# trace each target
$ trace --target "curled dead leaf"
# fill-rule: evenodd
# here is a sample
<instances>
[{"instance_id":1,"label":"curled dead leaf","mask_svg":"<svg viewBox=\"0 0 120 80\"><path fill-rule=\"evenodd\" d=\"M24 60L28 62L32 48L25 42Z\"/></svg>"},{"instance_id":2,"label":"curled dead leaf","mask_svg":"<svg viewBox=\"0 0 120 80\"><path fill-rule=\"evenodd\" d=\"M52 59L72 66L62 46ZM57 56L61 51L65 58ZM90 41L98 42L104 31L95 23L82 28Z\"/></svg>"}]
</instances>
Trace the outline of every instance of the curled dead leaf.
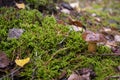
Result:
<instances>
[{"instance_id":1,"label":"curled dead leaf","mask_svg":"<svg viewBox=\"0 0 120 80\"><path fill-rule=\"evenodd\" d=\"M71 25L75 25L75 26L84 28L86 31L86 28L80 21L74 20L70 17L68 17L69 23Z\"/></svg>"},{"instance_id":2,"label":"curled dead leaf","mask_svg":"<svg viewBox=\"0 0 120 80\"><path fill-rule=\"evenodd\" d=\"M61 80L65 78L67 73L66 71L62 71L62 72L59 77L58 79Z\"/></svg>"},{"instance_id":3,"label":"curled dead leaf","mask_svg":"<svg viewBox=\"0 0 120 80\"><path fill-rule=\"evenodd\" d=\"M117 67L117 68L120 73L120 66Z\"/></svg>"},{"instance_id":4,"label":"curled dead leaf","mask_svg":"<svg viewBox=\"0 0 120 80\"><path fill-rule=\"evenodd\" d=\"M115 35L114 37L116 42L120 42L120 35Z\"/></svg>"},{"instance_id":5,"label":"curled dead leaf","mask_svg":"<svg viewBox=\"0 0 120 80\"><path fill-rule=\"evenodd\" d=\"M82 76L77 75L76 73L72 73L68 79L69 80L84 80L80 77Z\"/></svg>"},{"instance_id":6,"label":"curled dead leaf","mask_svg":"<svg viewBox=\"0 0 120 80\"><path fill-rule=\"evenodd\" d=\"M82 68L84 69L77 70L72 73L68 79L69 80L90 80L95 78L96 76L95 72L91 69L87 68Z\"/></svg>"},{"instance_id":7,"label":"curled dead leaf","mask_svg":"<svg viewBox=\"0 0 120 80\"><path fill-rule=\"evenodd\" d=\"M62 20L57 20L57 23L60 24L65 25L65 22Z\"/></svg>"},{"instance_id":8,"label":"curled dead leaf","mask_svg":"<svg viewBox=\"0 0 120 80\"><path fill-rule=\"evenodd\" d=\"M0 52L0 68L6 68L9 64L10 62L8 58L4 52Z\"/></svg>"}]
</instances>

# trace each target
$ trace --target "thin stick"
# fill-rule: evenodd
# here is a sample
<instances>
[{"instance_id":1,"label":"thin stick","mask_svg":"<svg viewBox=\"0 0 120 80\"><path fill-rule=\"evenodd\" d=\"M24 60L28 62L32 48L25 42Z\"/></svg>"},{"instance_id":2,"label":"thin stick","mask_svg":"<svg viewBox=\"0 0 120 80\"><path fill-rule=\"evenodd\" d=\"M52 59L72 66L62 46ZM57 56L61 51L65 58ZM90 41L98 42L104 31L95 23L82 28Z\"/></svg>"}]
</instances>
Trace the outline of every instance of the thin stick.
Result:
<instances>
[{"instance_id":1,"label":"thin stick","mask_svg":"<svg viewBox=\"0 0 120 80\"><path fill-rule=\"evenodd\" d=\"M19 67L19 68L12 72L0 78L0 80L2 80L6 77L12 75L13 77L13 74L21 69L21 67Z\"/></svg>"},{"instance_id":2,"label":"thin stick","mask_svg":"<svg viewBox=\"0 0 120 80\"><path fill-rule=\"evenodd\" d=\"M116 79L120 80L120 75L116 76L109 76L104 80L108 80L112 78L113 80L113 78Z\"/></svg>"},{"instance_id":3,"label":"thin stick","mask_svg":"<svg viewBox=\"0 0 120 80\"><path fill-rule=\"evenodd\" d=\"M66 39L69 35L71 31L70 29L67 34L68 35L64 37L58 44L62 44Z\"/></svg>"},{"instance_id":4,"label":"thin stick","mask_svg":"<svg viewBox=\"0 0 120 80\"><path fill-rule=\"evenodd\" d=\"M47 61L45 65L47 65L54 57L56 55L60 52L66 50L70 48L68 47L64 48L62 48L58 50L54 53L52 54L51 58Z\"/></svg>"},{"instance_id":5,"label":"thin stick","mask_svg":"<svg viewBox=\"0 0 120 80\"><path fill-rule=\"evenodd\" d=\"M81 55L90 56L120 56L120 53L115 53L113 54L114 53L110 54L106 54L108 53L104 54L91 54L93 53L90 54L80 53Z\"/></svg>"},{"instance_id":6,"label":"thin stick","mask_svg":"<svg viewBox=\"0 0 120 80\"><path fill-rule=\"evenodd\" d=\"M33 69L32 78L31 80L34 80L35 76L34 78L35 74L35 73L38 67L37 66Z\"/></svg>"}]
</instances>

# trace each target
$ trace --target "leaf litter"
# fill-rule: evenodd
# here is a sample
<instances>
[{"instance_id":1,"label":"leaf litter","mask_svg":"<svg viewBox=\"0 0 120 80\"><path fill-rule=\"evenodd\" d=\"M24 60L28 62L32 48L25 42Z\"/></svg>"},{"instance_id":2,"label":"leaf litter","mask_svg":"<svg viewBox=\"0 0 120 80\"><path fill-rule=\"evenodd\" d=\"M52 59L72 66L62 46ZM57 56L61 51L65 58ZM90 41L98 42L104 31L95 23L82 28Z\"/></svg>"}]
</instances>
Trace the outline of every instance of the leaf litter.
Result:
<instances>
[{"instance_id":1,"label":"leaf litter","mask_svg":"<svg viewBox=\"0 0 120 80\"><path fill-rule=\"evenodd\" d=\"M96 76L95 72L91 69L87 68L82 68L82 69L74 71L69 77L68 80L90 80L95 78Z\"/></svg>"},{"instance_id":2,"label":"leaf litter","mask_svg":"<svg viewBox=\"0 0 120 80\"><path fill-rule=\"evenodd\" d=\"M9 63L10 63L9 59L5 53L4 52L0 52L0 69L2 69L8 67Z\"/></svg>"}]
</instances>

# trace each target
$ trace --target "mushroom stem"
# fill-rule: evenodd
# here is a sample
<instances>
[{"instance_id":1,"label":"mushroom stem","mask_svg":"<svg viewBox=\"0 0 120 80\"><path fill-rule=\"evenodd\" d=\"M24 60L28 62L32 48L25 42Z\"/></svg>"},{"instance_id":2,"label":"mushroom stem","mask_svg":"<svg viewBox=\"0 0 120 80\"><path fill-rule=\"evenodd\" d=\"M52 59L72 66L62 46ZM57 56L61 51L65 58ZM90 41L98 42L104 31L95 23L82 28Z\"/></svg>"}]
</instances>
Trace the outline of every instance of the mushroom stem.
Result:
<instances>
[{"instance_id":1,"label":"mushroom stem","mask_svg":"<svg viewBox=\"0 0 120 80\"><path fill-rule=\"evenodd\" d=\"M88 42L88 52L96 52L97 46L95 42Z\"/></svg>"}]
</instances>

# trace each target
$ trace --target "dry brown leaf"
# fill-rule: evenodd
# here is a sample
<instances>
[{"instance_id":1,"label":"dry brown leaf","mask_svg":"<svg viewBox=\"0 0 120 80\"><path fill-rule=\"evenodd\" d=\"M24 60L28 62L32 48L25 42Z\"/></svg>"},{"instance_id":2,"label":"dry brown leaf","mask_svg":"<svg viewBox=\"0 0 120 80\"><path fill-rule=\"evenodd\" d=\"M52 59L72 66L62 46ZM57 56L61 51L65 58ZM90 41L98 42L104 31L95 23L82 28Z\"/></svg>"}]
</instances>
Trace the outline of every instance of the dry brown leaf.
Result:
<instances>
[{"instance_id":1,"label":"dry brown leaf","mask_svg":"<svg viewBox=\"0 0 120 80\"><path fill-rule=\"evenodd\" d=\"M10 62L8 58L4 52L0 52L0 68L4 68L8 66Z\"/></svg>"},{"instance_id":2,"label":"dry brown leaf","mask_svg":"<svg viewBox=\"0 0 120 80\"><path fill-rule=\"evenodd\" d=\"M120 73L120 66L117 67L117 68Z\"/></svg>"},{"instance_id":3,"label":"dry brown leaf","mask_svg":"<svg viewBox=\"0 0 120 80\"><path fill-rule=\"evenodd\" d=\"M65 25L65 22L62 20L57 20L57 23L60 24Z\"/></svg>"},{"instance_id":4,"label":"dry brown leaf","mask_svg":"<svg viewBox=\"0 0 120 80\"><path fill-rule=\"evenodd\" d=\"M64 78L65 78L65 77L67 73L66 71L63 71L60 75L58 79L61 80Z\"/></svg>"},{"instance_id":5,"label":"dry brown leaf","mask_svg":"<svg viewBox=\"0 0 120 80\"><path fill-rule=\"evenodd\" d=\"M70 25L74 25L78 27L82 27L82 28L86 29L86 28L80 21L74 20L70 17L68 17L69 23Z\"/></svg>"},{"instance_id":6,"label":"dry brown leaf","mask_svg":"<svg viewBox=\"0 0 120 80\"><path fill-rule=\"evenodd\" d=\"M73 73L69 76L68 80L83 80L81 76L75 73Z\"/></svg>"},{"instance_id":7,"label":"dry brown leaf","mask_svg":"<svg viewBox=\"0 0 120 80\"><path fill-rule=\"evenodd\" d=\"M79 21L74 20L70 17L67 19L69 19L69 23L70 25L74 25L80 27L82 27L83 26L81 22Z\"/></svg>"}]
</instances>

